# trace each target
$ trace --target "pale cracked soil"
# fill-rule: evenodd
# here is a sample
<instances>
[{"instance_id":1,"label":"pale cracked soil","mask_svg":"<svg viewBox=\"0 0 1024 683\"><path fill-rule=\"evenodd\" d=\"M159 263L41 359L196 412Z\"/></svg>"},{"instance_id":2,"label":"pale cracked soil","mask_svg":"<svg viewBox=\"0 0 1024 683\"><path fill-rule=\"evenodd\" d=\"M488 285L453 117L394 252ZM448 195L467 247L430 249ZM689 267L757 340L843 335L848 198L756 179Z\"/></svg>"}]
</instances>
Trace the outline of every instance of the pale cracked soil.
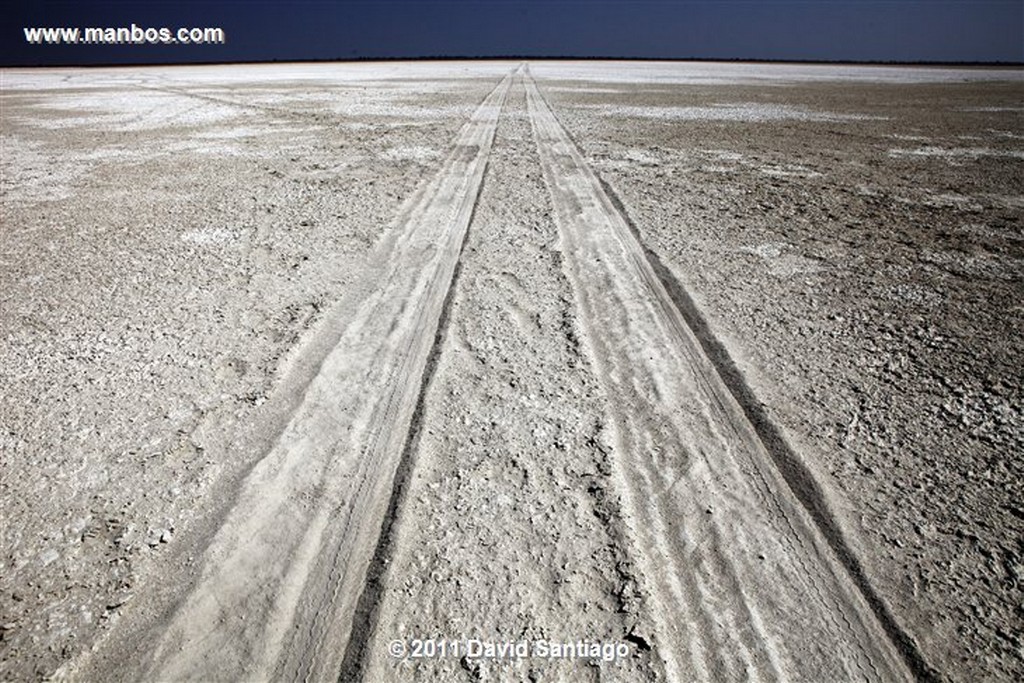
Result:
<instances>
[{"instance_id":1,"label":"pale cracked soil","mask_svg":"<svg viewBox=\"0 0 1024 683\"><path fill-rule=\"evenodd\" d=\"M143 680L1018 680L1024 673L1021 345L1024 285L1024 75L1018 70L542 62L444 63L3 71L0 284L2 574L0 582L0 679ZM583 642L621 645L624 657L476 656L466 643ZM434 657L411 656L427 640Z\"/></svg>"}]
</instances>

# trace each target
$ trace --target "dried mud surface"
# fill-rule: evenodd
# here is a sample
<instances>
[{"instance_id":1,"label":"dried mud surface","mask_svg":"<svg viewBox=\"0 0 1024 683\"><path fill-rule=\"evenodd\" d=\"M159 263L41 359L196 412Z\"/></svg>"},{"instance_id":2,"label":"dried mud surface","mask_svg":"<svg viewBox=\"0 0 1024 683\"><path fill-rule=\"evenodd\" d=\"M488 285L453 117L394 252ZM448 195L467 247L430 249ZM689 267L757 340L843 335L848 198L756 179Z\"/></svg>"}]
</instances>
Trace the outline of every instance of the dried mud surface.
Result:
<instances>
[{"instance_id":1,"label":"dried mud surface","mask_svg":"<svg viewBox=\"0 0 1024 683\"><path fill-rule=\"evenodd\" d=\"M1024 677L1024 471L1024 378L1018 362L1024 342L1024 79L1019 71L681 64L453 63L9 71L2 73L0 297L0 680L139 680L160 674L195 679L306 676L362 680L663 680L768 678L1014 680ZM413 638L622 642L630 653L621 661L394 657L389 644ZM260 557L284 564L288 575L260 581L245 607L194 616L196 633L211 627L247 661L213 666L184 652L176 668L156 668L155 643L172 652L199 584L238 591ZM256 507L265 493L305 535L324 518L324 546L273 551ZM772 423L826 511L808 512L800 478L769 457L762 424ZM295 427L310 400L339 411L308 440ZM473 210L462 248L442 248L429 231L461 240L447 217ZM301 454L308 444L309 467L282 481L274 452ZM323 622L340 624L325 670L315 669ZM374 360L348 338L375 325L382 329ZM232 560L221 538L244 550L252 528L252 557L209 584ZM276 661L255 628L293 632ZM455 188L463 164L486 164L481 183ZM850 577L836 547L852 551L864 575ZM430 270L439 272L404 291L389 284ZM336 515L373 491L369 512Z\"/></svg>"},{"instance_id":2,"label":"dried mud surface","mask_svg":"<svg viewBox=\"0 0 1024 683\"><path fill-rule=\"evenodd\" d=\"M0 408L3 506L2 679L48 676L116 627L124 610L160 615L197 570L199 552L279 418L266 402L290 389L283 379L310 333L330 322L328 312L340 299L358 297L375 274L367 273L366 256L419 185L436 171L459 127L493 85L493 79L350 84L344 79L242 86L212 69L212 82L169 84L147 71L120 70L95 74L72 73L74 85L55 89L18 88L6 73L3 95L3 221L0 361L4 396ZM368 102L358 114L332 111L321 102L350 104Z\"/></svg>"},{"instance_id":3,"label":"dried mud surface","mask_svg":"<svg viewBox=\"0 0 1024 683\"><path fill-rule=\"evenodd\" d=\"M1024 112L1020 82L984 84L872 84L696 87L660 92L620 84L616 91L588 94L583 83L548 84L553 105L596 169L618 193L644 241L684 284L770 414L832 492L875 585L920 644L928 661L955 680L990 678L1012 680L1024 675L1022 648L1024 558L1023 377L1018 363L1024 337ZM660 116L620 115L618 107L644 108Z\"/></svg>"}]
</instances>

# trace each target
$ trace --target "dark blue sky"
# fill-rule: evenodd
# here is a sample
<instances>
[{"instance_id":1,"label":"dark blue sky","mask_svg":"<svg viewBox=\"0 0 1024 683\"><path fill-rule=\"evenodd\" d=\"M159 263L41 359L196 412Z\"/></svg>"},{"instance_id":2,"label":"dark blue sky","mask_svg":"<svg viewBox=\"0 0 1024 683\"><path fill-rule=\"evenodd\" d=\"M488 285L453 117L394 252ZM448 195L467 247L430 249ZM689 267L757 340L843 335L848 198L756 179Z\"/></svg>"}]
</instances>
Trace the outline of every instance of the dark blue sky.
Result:
<instances>
[{"instance_id":1,"label":"dark blue sky","mask_svg":"<svg viewBox=\"0 0 1024 683\"><path fill-rule=\"evenodd\" d=\"M230 0L192 1L66 1L8 2L1 16L0 61L3 65L291 60L450 56L541 56L879 61L995 61L1024 62L1024 0L591 0L399 0L357 1L297 0L286 2ZM24 38L24 26L116 27L134 24L143 27L223 27L228 42L214 46L89 46L29 45Z\"/></svg>"}]
</instances>

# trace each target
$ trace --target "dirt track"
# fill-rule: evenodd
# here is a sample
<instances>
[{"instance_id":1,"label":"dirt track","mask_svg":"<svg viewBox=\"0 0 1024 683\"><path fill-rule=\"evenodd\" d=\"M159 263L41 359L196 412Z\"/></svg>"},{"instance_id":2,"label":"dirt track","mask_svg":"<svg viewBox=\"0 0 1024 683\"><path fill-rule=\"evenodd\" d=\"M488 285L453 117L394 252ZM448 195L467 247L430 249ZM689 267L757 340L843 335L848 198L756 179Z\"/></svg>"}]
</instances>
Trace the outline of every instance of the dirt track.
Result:
<instances>
[{"instance_id":1,"label":"dirt track","mask_svg":"<svg viewBox=\"0 0 1024 683\"><path fill-rule=\"evenodd\" d=\"M497 119L510 81L507 77L483 103L461 132L451 154L378 255L381 276L378 289L360 307L337 346L327 355L280 439L247 478L245 487L208 549L202 578L177 612L142 676L146 679L331 678L340 666L357 599L371 559L419 392L418 377L422 377L483 174Z\"/></svg>"},{"instance_id":2,"label":"dirt track","mask_svg":"<svg viewBox=\"0 0 1024 683\"><path fill-rule=\"evenodd\" d=\"M167 581L149 604L107 607L117 613L91 651L69 659L60 672L72 678L118 680L342 679L491 680L742 680L900 680L940 676L947 661L919 647L919 627L877 583L878 565L843 513L850 505L765 411L722 341L654 250L562 121L545 84L524 65L505 65L490 90L421 180L382 236L368 241L348 279L349 292L311 320L279 368L265 405L225 421L225 434L200 448L211 456L248 453L209 489L205 514L182 545L180 564L147 568L142 586ZM466 656L466 639L493 642L591 642L623 644L629 655L613 662L584 658ZM389 646L421 639L452 643L453 656L395 657ZM164 92L231 107L239 98L158 86ZM302 119L306 113L273 105L271 115ZM31 675L5 655L9 678Z\"/></svg>"},{"instance_id":3,"label":"dirt track","mask_svg":"<svg viewBox=\"0 0 1024 683\"><path fill-rule=\"evenodd\" d=\"M586 330L614 414L620 483L649 580L666 669L671 679L734 679L749 676L846 679L878 676L892 681L907 675L864 602L828 551L826 543L773 464L766 449L702 349L621 216L532 83L527 90L545 174L552 193Z\"/></svg>"}]
</instances>

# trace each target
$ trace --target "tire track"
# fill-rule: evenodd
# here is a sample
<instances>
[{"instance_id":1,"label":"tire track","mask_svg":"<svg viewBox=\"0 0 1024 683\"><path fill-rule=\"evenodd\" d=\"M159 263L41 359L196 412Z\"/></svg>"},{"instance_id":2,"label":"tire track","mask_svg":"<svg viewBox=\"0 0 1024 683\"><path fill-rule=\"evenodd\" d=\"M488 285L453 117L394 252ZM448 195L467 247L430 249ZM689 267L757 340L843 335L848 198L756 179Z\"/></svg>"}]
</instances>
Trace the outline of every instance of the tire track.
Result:
<instances>
[{"instance_id":1,"label":"tire track","mask_svg":"<svg viewBox=\"0 0 1024 683\"><path fill-rule=\"evenodd\" d=\"M606 434L601 390L575 339L575 303L556 248L557 232L526 109L525 86L516 79L503 110L452 300L450 323L424 403L423 422L417 436L415 464L392 526L389 552L365 649L343 669L342 681L597 680L639 682L665 679L646 646L653 630L637 597L616 499L609 495L610 453L601 434ZM391 640L429 636L459 641L466 638L617 641L629 644L632 655L614 664L527 657L500 661L462 655L425 660L393 658L387 654Z\"/></svg>"},{"instance_id":2,"label":"tire track","mask_svg":"<svg viewBox=\"0 0 1024 683\"><path fill-rule=\"evenodd\" d=\"M461 260L456 263L449 288L444 300L434 342L420 382L420 390L399 464L395 475L393 488L373 559L368 571L366 581L353 615L352 632L347 644L337 680L342 683L362 680L368 646L381 600L387 568L393 556L396 530L403 502L407 494L414 460L422 435L427 391L434 375L447 333L453 299L457 290L462 265ZM467 228L460 246L460 256L464 249L470 233Z\"/></svg>"},{"instance_id":3,"label":"tire track","mask_svg":"<svg viewBox=\"0 0 1024 683\"><path fill-rule=\"evenodd\" d=\"M584 331L611 404L616 435L618 477L628 521L646 575L659 631L657 647L671 680L743 679L762 680L909 680L912 675L887 632L776 465L764 443L687 324L620 211L545 102L530 77L527 84L531 120L567 257L566 267L579 301Z\"/></svg>"},{"instance_id":4,"label":"tire track","mask_svg":"<svg viewBox=\"0 0 1024 683\"><path fill-rule=\"evenodd\" d=\"M676 278L655 253L644 245L640 233L615 191L603 179L599 179L610 200L629 226L667 292L730 391L737 401L793 492L808 511L901 654L915 677L922 681L942 681L942 675L925 660L913 638L903 629L867 577L859 559L853 552L832 513L821 489L805 465L791 449L761 403L748 386L723 345L718 341L702 313Z\"/></svg>"},{"instance_id":5,"label":"tire track","mask_svg":"<svg viewBox=\"0 0 1024 683\"><path fill-rule=\"evenodd\" d=\"M438 326L482 179L501 108L512 80L511 72L494 88L460 132L454 148L436 176L416 194L376 256L384 267L377 290L363 302L335 348L327 355L282 434L248 476L236 502L206 550L200 579L172 616L145 665L144 680L336 680L351 631L352 619L378 539Z\"/></svg>"}]
</instances>

